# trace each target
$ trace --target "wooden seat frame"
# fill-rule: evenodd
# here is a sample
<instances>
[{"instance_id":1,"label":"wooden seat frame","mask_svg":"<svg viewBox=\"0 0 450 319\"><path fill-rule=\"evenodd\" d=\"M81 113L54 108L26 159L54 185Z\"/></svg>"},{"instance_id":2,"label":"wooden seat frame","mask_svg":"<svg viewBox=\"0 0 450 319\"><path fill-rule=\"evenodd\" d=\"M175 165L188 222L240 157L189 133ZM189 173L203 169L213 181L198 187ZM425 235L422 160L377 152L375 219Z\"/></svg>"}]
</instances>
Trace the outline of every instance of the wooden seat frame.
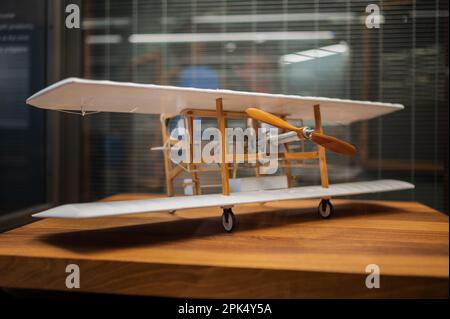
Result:
<instances>
[{"instance_id":1,"label":"wooden seat frame","mask_svg":"<svg viewBox=\"0 0 450 319\"><path fill-rule=\"evenodd\" d=\"M249 119L248 115L244 112L234 111L225 111L223 105L223 100L220 98L216 100L216 110L208 110L191 108L183 110L180 114L184 120L185 126L189 134L191 151L193 144L193 120L198 117L203 118L216 118L218 128L221 133L221 155L222 157L220 165L222 193L225 195L230 195L229 182L229 163L225 162L226 154L225 150L226 140L226 135L225 131L228 119ZM166 117L163 113L161 120L162 135L164 148L163 152L167 195L170 196L175 196L174 185L174 180L184 171L189 172L192 178L194 195L201 195L201 187L198 172L201 171L193 161L193 151L189 152L190 162L176 165L171 162L170 155L170 151L169 147L171 144L169 128L169 123L170 117ZM288 180L288 186L292 187L295 176L292 175L292 162L318 158L319 166L322 187L327 188L329 184L327 167L325 149L317 144L317 150L305 152L302 139L300 151L294 152L290 146L286 143L284 152L279 153L280 160L285 162L283 168ZM320 105L313 105L314 111L315 127L315 131L323 133ZM255 170L255 176L260 176L260 162L256 159ZM252 126L257 131L258 125L257 121L252 120ZM278 115L282 118L286 118L287 115ZM244 154L245 159L249 158L248 154Z\"/></svg>"}]
</instances>

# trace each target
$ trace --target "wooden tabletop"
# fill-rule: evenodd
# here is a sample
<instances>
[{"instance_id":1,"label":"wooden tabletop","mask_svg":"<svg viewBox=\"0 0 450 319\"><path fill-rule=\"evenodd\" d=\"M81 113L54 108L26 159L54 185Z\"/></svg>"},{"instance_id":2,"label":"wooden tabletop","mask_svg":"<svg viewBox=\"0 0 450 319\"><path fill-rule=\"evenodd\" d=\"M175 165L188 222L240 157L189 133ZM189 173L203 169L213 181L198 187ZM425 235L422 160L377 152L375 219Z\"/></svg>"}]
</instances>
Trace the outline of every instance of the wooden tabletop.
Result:
<instances>
[{"instance_id":1,"label":"wooden tabletop","mask_svg":"<svg viewBox=\"0 0 450 319\"><path fill-rule=\"evenodd\" d=\"M179 211L172 215L168 213L137 214L111 218L76 220L46 219L0 234L0 287L73 291L65 286L67 264L77 264L80 269L80 291L134 295L162 296L188 298L202 297L213 298L227 297L235 298L424 297L448 297L449 253L448 216L418 203L398 202L334 200L335 215L327 220L321 219L316 212L317 200L304 200L267 203L263 205L242 205L234 208L239 228L230 234L224 232L220 221L221 209L214 208ZM375 263L380 269L380 288L368 289L365 284L367 275L365 267ZM132 194L112 196L109 200L145 198L153 195Z\"/></svg>"}]
</instances>

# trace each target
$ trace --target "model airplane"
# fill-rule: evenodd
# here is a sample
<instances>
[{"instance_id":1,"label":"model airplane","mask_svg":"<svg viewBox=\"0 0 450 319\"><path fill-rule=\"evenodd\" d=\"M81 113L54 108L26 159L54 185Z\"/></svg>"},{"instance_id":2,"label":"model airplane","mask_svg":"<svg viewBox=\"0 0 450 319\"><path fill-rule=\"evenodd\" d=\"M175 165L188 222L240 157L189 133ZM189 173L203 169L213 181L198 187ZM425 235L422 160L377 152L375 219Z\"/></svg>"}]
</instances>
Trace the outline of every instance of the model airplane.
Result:
<instances>
[{"instance_id":1,"label":"model airplane","mask_svg":"<svg viewBox=\"0 0 450 319\"><path fill-rule=\"evenodd\" d=\"M403 109L401 104L355 101L338 99L257 93L223 90L215 90L90 80L71 78L53 84L28 98L27 103L37 107L86 115L99 112L112 112L160 114L164 147L157 148L163 151L166 177L167 198L106 202L83 203L62 205L33 215L42 218L90 218L149 212L173 211L190 208L219 207L223 210L222 225L228 233L235 227L236 219L231 209L234 205L298 199L321 198L318 211L323 218L329 218L333 211L331 197L402 190L415 188L412 184L395 180L384 180L335 184L329 185L325 150L349 156L356 154L356 148L350 144L323 133L322 121L346 124L369 119ZM283 176L267 176L261 174L262 167L259 162L255 162L255 177L238 179L230 177L231 164L225 160L226 130L227 119L244 119L256 129L262 122L283 130L277 137L278 143L286 146L278 159L284 163ZM170 146L176 143L168 130L168 121L176 116L183 118L190 145L192 144L194 118L216 118L221 135L220 153L223 158L218 167L221 177L222 193L202 195L202 186L197 174L202 169L193 161L174 164L170 157ZM321 178L321 186L292 187L293 179L291 169L297 161L317 159ZM192 196L174 196L174 180L185 170L191 175ZM302 146L298 152L287 146L291 141L302 141L309 140L317 146L313 151L305 151ZM285 119L298 119L315 122L315 130L305 126L295 127ZM248 159L251 154L238 154Z\"/></svg>"}]
</instances>

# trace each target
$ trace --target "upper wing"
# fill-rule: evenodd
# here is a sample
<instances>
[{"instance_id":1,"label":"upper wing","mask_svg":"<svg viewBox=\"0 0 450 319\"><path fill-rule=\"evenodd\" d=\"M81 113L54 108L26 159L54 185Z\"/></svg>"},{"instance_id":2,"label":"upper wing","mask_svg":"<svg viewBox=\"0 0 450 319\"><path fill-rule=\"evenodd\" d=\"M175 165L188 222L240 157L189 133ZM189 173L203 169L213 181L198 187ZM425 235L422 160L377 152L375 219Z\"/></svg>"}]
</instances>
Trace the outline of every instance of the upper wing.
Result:
<instances>
[{"instance_id":1,"label":"upper wing","mask_svg":"<svg viewBox=\"0 0 450 319\"><path fill-rule=\"evenodd\" d=\"M386 103L344 100L327 98L246 92L226 90L215 90L144 84L89 80L74 78L68 78L43 89L27 99L28 104L42 108L86 112L90 111L159 114L178 115L182 110L190 108L215 110L215 99L223 98L224 110L229 111L243 111L249 107L257 107L269 112L279 114L284 114L294 118L301 118L305 120L314 120L313 105L320 104L323 121L347 124L356 121L368 119L399 110L403 109L403 105Z\"/></svg>"},{"instance_id":2,"label":"upper wing","mask_svg":"<svg viewBox=\"0 0 450 319\"><path fill-rule=\"evenodd\" d=\"M316 198L332 196L343 196L399 190L410 189L415 188L412 184L405 182L393 180L378 180L380 181L361 182L334 184L327 188L316 186L297 187L288 189L268 190L249 192L233 193L228 196L217 194L160 198L154 199L87 203L63 205L33 215L33 217L38 217L45 218L49 217L60 218L89 218L122 215L135 213L148 212L168 211L192 208L199 208L219 206L229 206L241 204L286 200Z\"/></svg>"}]
</instances>

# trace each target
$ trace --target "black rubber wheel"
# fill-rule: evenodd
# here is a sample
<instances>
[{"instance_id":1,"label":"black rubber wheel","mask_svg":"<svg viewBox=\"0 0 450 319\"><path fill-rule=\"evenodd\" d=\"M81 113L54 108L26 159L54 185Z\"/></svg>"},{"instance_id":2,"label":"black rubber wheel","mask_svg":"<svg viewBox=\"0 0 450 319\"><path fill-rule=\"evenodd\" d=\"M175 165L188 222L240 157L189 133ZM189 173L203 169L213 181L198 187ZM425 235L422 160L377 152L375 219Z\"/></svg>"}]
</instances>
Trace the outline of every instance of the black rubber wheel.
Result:
<instances>
[{"instance_id":1,"label":"black rubber wheel","mask_svg":"<svg viewBox=\"0 0 450 319\"><path fill-rule=\"evenodd\" d=\"M321 217L325 219L329 218L333 213L334 211L333 205L331 204L330 200L326 199L322 199L318 207L318 212Z\"/></svg>"},{"instance_id":2,"label":"black rubber wheel","mask_svg":"<svg viewBox=\"0 0 450 319\"><path fill-rule=\"evenodd\" d=\"M223 208L222 221L222 225L226 232L232 232L234 228L236 225L236 218L231 208L225 208L224 210Z\"/></svg>"}]
</instances>

